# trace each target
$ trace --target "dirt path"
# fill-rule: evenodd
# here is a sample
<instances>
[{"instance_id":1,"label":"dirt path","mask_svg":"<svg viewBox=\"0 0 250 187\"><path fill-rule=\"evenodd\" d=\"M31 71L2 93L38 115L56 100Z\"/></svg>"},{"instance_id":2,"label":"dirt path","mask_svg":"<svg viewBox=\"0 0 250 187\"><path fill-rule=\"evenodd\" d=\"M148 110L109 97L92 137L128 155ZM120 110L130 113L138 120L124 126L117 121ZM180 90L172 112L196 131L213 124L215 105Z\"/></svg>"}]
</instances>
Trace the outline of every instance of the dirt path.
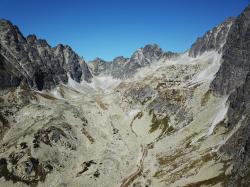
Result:
<instances>
[{"instance_id":1,"label":"dirt path","mask_svg":"<svg viewBox=\"0 0 250 187\"><path fill-rule=\"evenodd\" d=\"M148 150L146 146L145 148L142 144L141 147L141 151L142 155L138 166L136 171L127 177L122 180L122 185L121 183L120 187L128 187L129 185L130 184L137 178L142 174L143 170L143 164L144 160L147 155Z\"/></svg>"}]
</instances>

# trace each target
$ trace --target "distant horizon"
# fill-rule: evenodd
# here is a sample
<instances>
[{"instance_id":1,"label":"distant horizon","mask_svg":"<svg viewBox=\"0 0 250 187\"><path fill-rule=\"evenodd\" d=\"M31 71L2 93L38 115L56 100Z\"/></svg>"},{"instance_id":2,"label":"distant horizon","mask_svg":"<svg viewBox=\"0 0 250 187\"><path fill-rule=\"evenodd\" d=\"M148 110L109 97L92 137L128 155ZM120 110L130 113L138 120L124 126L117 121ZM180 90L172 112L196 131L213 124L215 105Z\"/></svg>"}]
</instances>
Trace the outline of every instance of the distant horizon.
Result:
<instances>
[{"instance_id":1,"label":"distant horizon","mask_svg":"<svg viewBox=\"0 0 250 187\"><path fill-rule=\"evenodd\" d=\"M170 51L180 53L187 51L199 36L200 37L208 31L228 18L238 16L243 9L249 4L249 0L220 0L219 2L215 0L203 0L205 1L193 0L188 1L182 0L175 1L153 0L144 1L142 0L128 0L124 1L120 0L76 0L72 1L62 0L56 0L52 1L48 0L38 1L27 0L23 1L15 0L2 0L0 10L0 17L8 20L18 27L25 37L30 34L35 34L37 38L44 39L53 47L58 44L69 45L79 56L83 57L85 61L90 61L96 58L100 58L106 61L110 61L119 55L128 58L138 49L148 44L156 44L165 51Z\"/></svg>"}]
</instances>

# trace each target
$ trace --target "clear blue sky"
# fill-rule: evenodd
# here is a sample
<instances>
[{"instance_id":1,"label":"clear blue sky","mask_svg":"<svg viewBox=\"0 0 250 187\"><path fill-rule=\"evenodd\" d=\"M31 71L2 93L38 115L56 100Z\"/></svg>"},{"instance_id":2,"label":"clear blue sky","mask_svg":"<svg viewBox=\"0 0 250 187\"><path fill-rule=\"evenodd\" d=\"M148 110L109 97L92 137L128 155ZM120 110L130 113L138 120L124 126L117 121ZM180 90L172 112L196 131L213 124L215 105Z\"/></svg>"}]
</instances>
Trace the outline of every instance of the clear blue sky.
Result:
<instances>
[{"instance_id":1,"label":"clear blue sky","mask_svg":"<svg viewBox=\"0 0 250 187\"><path fill-rule=\"evenodd\" d=\"M44 38L53 46L59 43L70 45L78 54L88 60L92 59L96 57L100 57L106 60L110 60L117 56L121 55L128 57L137 49L149 43L157 43L165 50L177 51L178 52L184 51L190 47L197 37L202 35L208 30L228 17L238 15L245 7L249 3L249 0L66 0L0 0L0 17L8 19L19 27L25 36L34 33L40 38Z\"/></svg>"}]
</instances>

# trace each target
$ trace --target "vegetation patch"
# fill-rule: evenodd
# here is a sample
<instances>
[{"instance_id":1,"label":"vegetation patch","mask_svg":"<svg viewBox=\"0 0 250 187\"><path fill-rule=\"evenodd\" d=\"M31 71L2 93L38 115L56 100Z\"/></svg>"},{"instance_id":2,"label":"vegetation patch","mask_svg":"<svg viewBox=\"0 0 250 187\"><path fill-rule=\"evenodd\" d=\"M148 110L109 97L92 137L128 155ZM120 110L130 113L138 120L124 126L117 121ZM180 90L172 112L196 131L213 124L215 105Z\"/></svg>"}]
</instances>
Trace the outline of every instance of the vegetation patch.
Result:
<instances>
[{"instance_id":1,"label":"vegetation patch","mask_svg":"<svg viewBox=\"0 0 250 187\"><path fill-rule=\"evenodd\" d=\"M92 160L88 161L83 162L83 164L82 165L83 169L77 173L77 177L78 177L82 174L89 170L89 167L92 167L90 166L94 164L94 165L98 164ZM99 172L99 174L98 177L100 174Z\"/></svg>"},{"instance_id":2,"label":"vegetation patch","mask_svg":"<svg viewBox=\"0 0 250 187\"><path fill-rule=\"evenodd\" d=\"M96 141L94 139L85 128L81 128L83 129L81 130L82 134L84 134L90 142L92 144Z\"/></svg>"},{"instance_id":3,"label":"vegetation patch","mask_svg":"<svg viewBox=\"0 0 250 187\"><path fill-rule=\"evenodd\" d=\"M189 176L190 175L196 175L204 164L209 162L213 160L218 163L219 159L216 153L210 153L210 152L203 154L200 158L192 160L191 158L184 158L190 154L186 152L186 153L181 150L176 154L167 156L159 157L157 158L160 165L166 167L166 169L164 169L157 171L154 175L155 178L162 179L169 184L173 183L178 180L184 177L186 174L190 172ZM194 186L212 185L214 185L218 183L223 181L221 177L222 177L220 173L219 176L215 177L210 178L212 179L207 179L186 185L187 186L189 187ZM225 173L226 168L224 163L224 167L225 168L221 169L223 175L225 176L224 171ZM180 167L182 169L176 169ZM184 166L183 168L181 167Z\"/></svg>"},{"instance_id":4,"label":"vegetation patch","mask_svg":"<svg viewBox=\"0 0 250 187\"><path fill-rule=\"evenodd\" d=\"M143 112L139 112L134 116L134 120L137 119L141 119L143 115Z\"/></svg>"},{"instance_id":5,"label":"vegetation patch","mask_svg":"<svg viewBox=\"0 0 250 187\"><path fill-rule=\"evenodd\" d=\"M149 131L149 133L152 133L159 129L162 131L160 136L162 136L173 131L174 129L173 127L169 125L169 123L170 119L169 119L168 115L166 115L163 117L159 119L157 117L155 113L151 111L148 113L153 113L153 114Z\"/></svg>"},{"instance_id":6,"label":"vegetation patch","mask_svg":"<svg viewBox=\"0 0 250 187\"><path fill-rule=\"evenodd\" d=\"M98 178L100 175L99 169L98 171L97 169L93 175L94 177Z\"/></svg>"},{"instance_id":7,"label":"vegetation patch","mask_svg":"<svg viewBox=\"0 0 250 187\"><path fill-rule=\"evenodd\" d=\"M178 159L184 156L185 155L187 154L181 150L177 150L174 154L169 155L159 156L157 154L157 160L159 164L159 165L163 166L167 166L172 164Z\"/></svg>"}]
</instances>

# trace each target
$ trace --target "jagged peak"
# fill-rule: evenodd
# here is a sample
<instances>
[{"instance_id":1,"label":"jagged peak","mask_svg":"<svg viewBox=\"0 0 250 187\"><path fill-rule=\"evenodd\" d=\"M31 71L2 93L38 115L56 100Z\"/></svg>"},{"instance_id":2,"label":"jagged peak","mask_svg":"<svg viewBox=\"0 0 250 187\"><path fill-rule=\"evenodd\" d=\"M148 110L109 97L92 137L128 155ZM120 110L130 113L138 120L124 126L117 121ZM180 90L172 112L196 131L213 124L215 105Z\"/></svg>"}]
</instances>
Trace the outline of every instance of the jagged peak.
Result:
<instances>
[{"instance_id":1,"label":"jagged peak","mask_svg":"<svg viewBox=\"0 0 250 187\"><path fill-rule=\"evenodd\" d=\"M11 37L13 41L18 42L25 43L26 41L26 39L22 34L17 26L12 24L13 23L6 19L0 19L0 36L6 37L7 35L10 39Z\"/></svg>"},{"instance_id":2,"label":"jagged peak","mask_svg":"<svg viewBox=\"0 0 250 187\"><path fill-rule=\"evenodd\" d=\"M42 47L47 47L51 48L51 47L45 39L38 39L37 41L38 45L40 45Z\"/></svg>"},{"instance_id":3,"label":"jagged peak","mask_svg":"<svg viewBox=\"0 0 250 187\"><path fill-rule=\"evenodd\" d=\"M241 14L241 15L245 14L250 11L250 3L243 11Z\"/></svg>"},{"instance_id":4,"label":"jagged peak","mask_svg":"<svg viewBox=\"0 0 250 187\"><path fill-rule=\"evenodd\" d=\"M47 47L51 48L51 47L45 39L36 38L38 37L34 34L29 34L26 38L27 43L30 44L35 44L35 43L41 46L42 47Z\"/></svg>"},{"instance_id":5,"label":"jagged peak","mask_svg":"<svg viewBox=\"0 0 250 187\"><path fill-rule=\"evenodd\" d=\"M54 47L52 48L56 51L63 51L65 47L63 44L58 44Z\"/></svg>"},{"instance_id":6,"label":"jagged peak","mask_svg":"<svg viewBox=\"0 0 250 187\"><path fill-rule=\"evenodd\" d=\"M33 44L37 41L37 39L36 35L32 34L31 34L27 36L26 39L28 43Z\"/></svg>"},{"instance_id":7,"label":"jagged peak","mask_svg":"<svg viewBox=\"0 0 250 187\"><path fill-rule=\"evenodd\" d=\"M11 25L11 27L14 26L11 21L10 21L6 19L1 18L0 21L0 23L1 27L6 26L10 27Z\"/></svg>"},{"instance_id":8,"label":"jagged peak","mask_svg":"<svg viewBox=\"0 0 250 187\"><path fill-rule=\"evenodd\" d=\"M133 54L138 53L143 53L151 51L162 51L162 49L158 46L160 45L154 44L146 44L146 45L142 47L137 49Z\"/></svg>"},{"instance_id":9,"label":"jagged peak","mask_svg":"<svg viewBox=\"0 0 250 187\"><path fill-rule=\"evenodd\" d=\"M66 45L59 44L55 47L52 48L45 39L39 39L33 34L24 37L17 26L13 25L10 21L4 19L0 19L0 41L1 45L0 52L6 54L3 60L4 65L10 67L11 71L15 71L8 74L10 80L3 79L4 84L11 86L14 85L18 85L22 79L26 79L30 86L38 90L45 89L49 89L54 88L57 84L64 83L68 82L68 74L70 74L71 78L79 83L82 79L83 80L89 81L92 76L84 60L79 57L77 53L74 52L70 46ZM13 83L12 79L18 80Z\"/></svg>"},{"instance_id":10,"label":"jagged peak","mask_svg":"<svg viewBox=\"0 0 250 187\"><path fill-rule=\"evenodd\" d=\"M141 49L146 50L162 50L158 44L156 44L152 43L154 44L148 44L146 45Z\"/></svg>"},{"instance_id":11,"label":"jagged peak","mask_svg":"<svg viewBox=\"0 0 250 187\"><path fill-rule=\"evenodd\" d=\"M204 52L213 50L216 51L221 52L222 49L227 39L228 33L232 25L236 18L232 17L229 17L221 23L216 26L210 30L205 33L202 37L198 37L197 39L192 45L189 51L189 56L194 57L196 57L204 53Z\"/></svg>"},{"instance_id":12,"label":"jagged peak","mask_svg":"<svg viewBox=\"0 0 250 187\"><path fill-rule=\"evenodd\" d=\"M168 57L172 55L178 55L178 53L170 51L164 51L158 44L154 44L154 43L152 44L148 44L143 47L138 49L134 52L132 56L137 53L140 54L138 53L144 54L148 53L157 55L161 57L162 56L166 56Z\"/></svg>"},{"instance_id":13,"label":"jagged peak","mask_svg":"<svg viewBox=\"0 0 250 187\"><path fill-rule=\"evenodd\" d=\"M108 62L99 57L97 57L95 58L94 59L89 61L89 63L104 63Z\"/></svg>"},{"instance_id":14,"label":"jagged peak","mask_svg":"<svg viewBox=\"0 0 250 187\"><path fill-rule=\"evenodd\" d=\"M124 61L128 59L130 59L123 56L118 56L114 58L113 61L113 62L120 61Z\"/></svg>"}]
</instances>

